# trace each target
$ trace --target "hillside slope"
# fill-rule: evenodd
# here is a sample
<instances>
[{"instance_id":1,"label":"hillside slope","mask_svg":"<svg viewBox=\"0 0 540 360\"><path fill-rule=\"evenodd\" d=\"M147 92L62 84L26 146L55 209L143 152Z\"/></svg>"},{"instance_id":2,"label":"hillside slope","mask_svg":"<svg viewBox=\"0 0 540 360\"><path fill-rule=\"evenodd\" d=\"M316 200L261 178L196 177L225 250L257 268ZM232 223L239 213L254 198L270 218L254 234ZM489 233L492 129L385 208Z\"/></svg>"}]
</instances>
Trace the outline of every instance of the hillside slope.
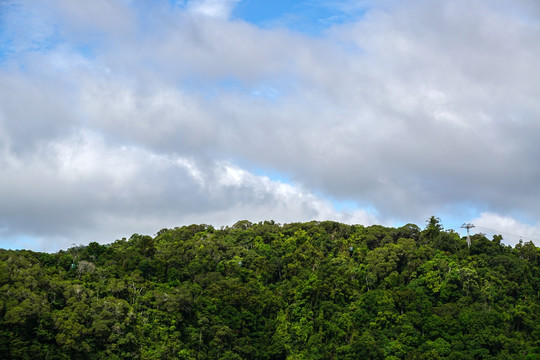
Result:
<instances>
[{"instance_id":1,"label":"hillside slope","mask_svg":"<svg viewBox=\"0 0 540 360\"><path fill-rule=\"evenodd\" d=\"M206 225L194 225L162 230L154 237L136 234L108 245L93 243L52 254L23 251L0 250L0 358L5 359L540 359L540 250L531 243L519 244L514 248L502 244L500 235L488 240L482 235L473 235L471 247L454 230L444 231L438 220L432 217L423 230L411 224L398 228L375 226L346 225L334 222L312 222L280 225L271 221L257 224L242 220L231 227L218 230Z\"/></svg>"}]
</instances>

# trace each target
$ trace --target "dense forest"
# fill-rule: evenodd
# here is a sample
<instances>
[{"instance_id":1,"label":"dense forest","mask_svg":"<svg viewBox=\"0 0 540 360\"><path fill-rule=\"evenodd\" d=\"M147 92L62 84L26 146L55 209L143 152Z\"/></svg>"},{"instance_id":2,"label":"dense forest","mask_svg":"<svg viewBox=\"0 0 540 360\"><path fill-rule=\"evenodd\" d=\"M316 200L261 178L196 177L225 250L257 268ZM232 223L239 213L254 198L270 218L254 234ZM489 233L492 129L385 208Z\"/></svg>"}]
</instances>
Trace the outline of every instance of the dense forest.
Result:
<instances>
[{"instance_id":1,"label":"dense forest","mask_svg":"<svg viewBox=\"0 0 540 360\"><path fill-rule=\"evenodd\" d=\"M540 248L529 242L510 247L504 244L500 235L489 239L482 234L471 236L471 243L452 230L444 230L438 218L431 217L423 230L413 223L397 228L378 226L347 225L330 221L284 224L267 221L256 224L243 221L219 230L207 225L193 225L160 230L155 237L136 234L108 245L95 242L52 254L20 250L0 250L0 358L5 359L540 359Z\"/></svg>"}]
</instances>

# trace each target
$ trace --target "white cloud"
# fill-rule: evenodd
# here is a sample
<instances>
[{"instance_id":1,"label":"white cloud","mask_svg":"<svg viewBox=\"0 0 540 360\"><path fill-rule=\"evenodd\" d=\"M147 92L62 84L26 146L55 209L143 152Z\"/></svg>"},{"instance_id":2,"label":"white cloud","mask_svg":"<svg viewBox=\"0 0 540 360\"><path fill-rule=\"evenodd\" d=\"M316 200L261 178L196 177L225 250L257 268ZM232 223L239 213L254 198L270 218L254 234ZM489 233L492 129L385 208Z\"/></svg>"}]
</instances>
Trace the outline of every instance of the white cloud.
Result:
<instances>
[{"instance_id":1,"label":"white cloud","mask_svg":"<svg viewBox=\"0 0 540 360\"><path fill-rule=\"evenodd\" d=\"M83 41L94 40L94 37L103 35L119 39L129 35L136 31L136 13L130 5L130 1L102 0L97 0L80 2L69 0L52 0L47 5L48 8L55 12L52 16L57 16L69 26L70 33L64 33L63 36L67 36L70 40ZM33 6L35 2L24 0ZM53 19L58 21L58 17ZM63 28L61 30L67 30Z\"/></svg>"},{"instance_id":2,"label":"white cloud","mask_svg":"<svg viewBox=\"0 0 540 360\"><path fill-rule=\"evenodd\" d=\"M34 248L39 250L54 251L76 244L94 241L107 243L136 232L152 234L164 227L172 227L193 222L220 225L230 225L240 219L248 219L254 222L271 219L281 222L331 219L346 222L376 223L376 218L361 211L334 211L330 202L321 199L300 186L287 184L254 174L228 163L216 163L200 166L192 159L169 155L157 155L135 147L108 145L100 135L93 133L83 133L61 141L45 145L31 158L15 158L2 164L5 171L0 176L0 196L4 201L0 204L1 238L13 240L12 248L26 245L29 237L40 241Z\"/></svg>"},{"instance_id":3,"label":"white cloud","mask_svg":"<svg viewBox=\"0 0 540 360\"><path fill-rule=\"evenodd\" d=\"M531 241L537 246L540 246L540 222L533 225L523 223L510 216L506 216L494 213L483 212L479 217L472 220L472 222L477 228L477 232L481 232L487 235L502 235L505 243L509 244L513 246L521 240L524 242Z\"/></svg>"},{"instance_id":4,"label":"white cloud","mask_svg":"<svg viewBox=\"0 0 540 360\"><path fill-rule=\"evenodd\" d=\"M190 0L187 4L187 9L192 12L197 14L201 14L207 16L220 19L227 19L230 15L236 4L240 2L240 0Z\"/></svg>"},{"instance_id":5,"label":"white cloud","mask_svg":"<svg viewBox=\"0 0 540 360\"><path fill-rule=\"evenodd\" d=\"M234 223L237 219L291 221L329 218L349 222L421 222L443 209L456 219L468 203L491 214L523 213L528 218L538 218L540 170L538 162L540 128L539 75L540 41L538 7L531 2L464 0L448 2L409 1L406 5L387 0L381 8L376 4L358 21L332 27L318 39L285 30L263 29L244 22L227 20L237 1L190 1L186 10L170 10L166 3L156 5L104 0L78 7L67 1L56 0L50 7L31 6L30 2L20 1L32 15L27 25L23 16L5 12L11 21L6 21L18 49L0 67L0 161L7 170L0 174L2 200L0 228L11 236L27 234L52 241L70 237L107 241L134 232L151 232L160 227L181 225L187 222ZM365 211L338 212L329 201L313 194L365 204L377 212L377 220ZM275 170L293 180L282 183L249 172L251 168ZM498 221L505 223L505 217L492 217L492 227Z\"/></svg>"}]
</instances>

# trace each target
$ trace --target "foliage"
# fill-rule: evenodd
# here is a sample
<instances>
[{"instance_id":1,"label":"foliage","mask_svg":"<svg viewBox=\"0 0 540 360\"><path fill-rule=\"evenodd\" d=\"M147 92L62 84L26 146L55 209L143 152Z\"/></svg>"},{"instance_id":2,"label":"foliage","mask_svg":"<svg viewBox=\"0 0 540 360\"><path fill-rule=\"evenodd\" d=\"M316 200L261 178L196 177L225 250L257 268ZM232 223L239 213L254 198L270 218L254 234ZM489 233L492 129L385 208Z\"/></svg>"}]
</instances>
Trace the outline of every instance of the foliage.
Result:
<instances>
[{"instance_id":1,"label":"foliage","mask_svg":"<svg viewBox=\"0 0 540 360\"><path fill-rule=\"evenodd\" d=\"M424 230L413 224L397 227L347 225L328 221L279 225L270 220L256 224L244 220L219 231L208 225L193 225L159 231L155 237L136 234L108 245L92 243L51 254L24 251L0 250L0 359L370 359L540 359L540 250L531 243L520 243L514 248L502 244L500 235L490 240L481 235L473 235L471 247L455 232L443 229L438 218L432 217Z\"/></svg>"}]
</instances>

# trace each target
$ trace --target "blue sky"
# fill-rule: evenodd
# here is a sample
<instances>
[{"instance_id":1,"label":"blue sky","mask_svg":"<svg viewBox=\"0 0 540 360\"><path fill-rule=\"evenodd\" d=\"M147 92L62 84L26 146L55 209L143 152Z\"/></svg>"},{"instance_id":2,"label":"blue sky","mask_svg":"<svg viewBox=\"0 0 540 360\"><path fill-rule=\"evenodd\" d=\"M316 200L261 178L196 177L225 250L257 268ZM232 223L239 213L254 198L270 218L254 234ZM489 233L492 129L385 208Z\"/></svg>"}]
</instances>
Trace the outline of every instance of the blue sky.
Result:
<instances>
[{"instance_id":1,"label":"blue sky","mask_svg":"<svg viewBox=\"0 0 540 360\"><path fill-rule=\"evenodd\" d=\"M540 238L539 166L540 74L536 61L540 56L540 5L532 0L410 2L325 0L297 1L212 0L154 1L95 0L91 2L11 0L0 2L0 167L0 247L53 251L92 241L107 243L134 233L155 234L159 229L194 223L229 225L239 220L290 222L331 219L342 222L396 226L414 222L422 227L432 214L441 218L446 228L458 230L464 221L505 233L508 244Z\"/></svg>"},{"instance_id":2,"label":"blue sky","mask_svg":"<svg viewBox=\"0 0 540 360\"><path fill-rule=\"evenodd\" d=\"M288 29L313 36L320 36L325 30L334 25L342 23L355 21L362 16L366 8L360 5L349 6L345 6L347 2L339 1L288 1L284 0L268 1L259 0L257 1L242 1L237 5L232 13L232 19L240 19L257 25L264 28L286 27Z\"/></svg>"}]
</instances>

